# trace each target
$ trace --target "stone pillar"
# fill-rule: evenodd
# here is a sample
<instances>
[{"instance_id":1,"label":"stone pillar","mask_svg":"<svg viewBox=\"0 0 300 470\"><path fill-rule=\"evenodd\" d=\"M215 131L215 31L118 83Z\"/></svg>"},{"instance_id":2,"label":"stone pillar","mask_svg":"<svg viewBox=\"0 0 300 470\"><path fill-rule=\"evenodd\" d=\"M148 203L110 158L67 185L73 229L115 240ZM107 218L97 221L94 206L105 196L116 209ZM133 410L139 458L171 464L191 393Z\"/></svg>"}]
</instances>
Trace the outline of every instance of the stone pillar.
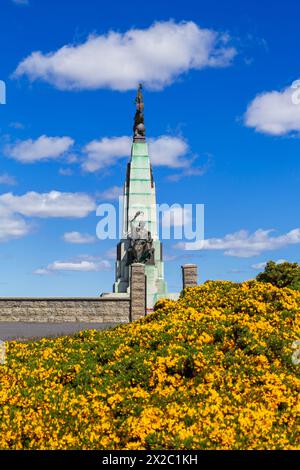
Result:
<instances>
[{"instance_id":1,"label":"stone pillar","mask_svg":"<svg viewBox=\"0 0 300 470\"><path fill-rule=\"evenodd\" d=\"M130 322L134 321L146 315L146 286L145 265L141 263L133 263L131 266L130 289Z\"/></svg>"},{"instance_id":2,"label":"stone pillar","mask_svg":"<svg viewBox=\"0 0 300 470\"><path fill-rule=\"evenodd\" d=\"M196 287L198 284L198 270L197 265L193 264L187 264L182 266L182 275L183 289L190 287Z\"/></svg>"}]
</instances>

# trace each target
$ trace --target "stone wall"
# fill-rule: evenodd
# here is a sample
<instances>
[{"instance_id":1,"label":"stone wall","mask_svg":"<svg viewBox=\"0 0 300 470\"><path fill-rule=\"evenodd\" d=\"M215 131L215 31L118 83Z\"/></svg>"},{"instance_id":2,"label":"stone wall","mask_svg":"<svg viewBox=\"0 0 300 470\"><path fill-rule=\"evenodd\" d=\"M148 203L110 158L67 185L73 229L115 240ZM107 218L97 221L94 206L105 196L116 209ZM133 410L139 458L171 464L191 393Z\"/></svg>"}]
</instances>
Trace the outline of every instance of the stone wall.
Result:
<instances>
[{"instance_id":1,"label":"stone wall","mask_svg":"<svg viewBox=\"0 0 300 470\"><path fill-rule=\"evenodd\" d=\"M130 300L129 296L117 297L112 298L106 296L95 298L0 298L0 322L77 322L114 323L128 323L130 316Z\"/></svg>"},{"instance_id":2,"label":"stone wall","mask_svg":"<svg viewBox=\"0 0 300 470\"><path fill-rule=\"evenodd\" d=\"M104 294L100 297L90 298L0 298L0 322L48 323L78 322L87 323L125 323L136 320L142 317L146 314L146 289L145 266L142 264L136 263L131 266L131 282L130 295L126 293L112 293ZM196 286L198 278L197 270L197 266L189 264L182 266L183 288ZM176 294L172 294L172 299L175 295Z\"/></svg>"}]
</instances>

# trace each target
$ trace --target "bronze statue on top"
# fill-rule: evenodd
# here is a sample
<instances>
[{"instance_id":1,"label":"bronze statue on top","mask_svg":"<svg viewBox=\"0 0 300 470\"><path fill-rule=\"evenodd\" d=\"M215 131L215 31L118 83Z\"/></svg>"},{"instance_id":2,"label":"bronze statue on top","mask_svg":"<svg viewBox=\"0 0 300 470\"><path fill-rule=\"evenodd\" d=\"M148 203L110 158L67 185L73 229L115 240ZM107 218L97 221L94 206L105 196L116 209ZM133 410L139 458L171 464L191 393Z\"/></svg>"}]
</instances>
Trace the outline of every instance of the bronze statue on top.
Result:
<instances>
[{"instance_id":1,"label":"bronze statue on top","mask_svg":"<svg viewBox=\"0 0 300 470\"><path fill-rule=\"evenodd\" d=\"M136 108L136 112L134 122L134 129L133 127L134 135L134 141L144 141L145 139L145 135L144 114L144 105L142 91L142 84L139 84L137 95L136 100L135 98Z\"/></svg>"}]
</instances>

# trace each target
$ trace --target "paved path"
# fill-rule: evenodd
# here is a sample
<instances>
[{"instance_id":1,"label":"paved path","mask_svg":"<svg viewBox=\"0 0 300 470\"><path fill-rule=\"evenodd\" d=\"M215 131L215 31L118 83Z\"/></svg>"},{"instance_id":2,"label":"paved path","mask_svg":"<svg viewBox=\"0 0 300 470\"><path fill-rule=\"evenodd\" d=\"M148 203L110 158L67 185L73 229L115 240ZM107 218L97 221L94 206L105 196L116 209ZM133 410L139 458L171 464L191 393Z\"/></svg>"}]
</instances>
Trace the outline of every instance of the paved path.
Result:
<instances>
[{"instance_id":1,"label":"paved path","mask_svg":"<svg viewBox=\"0 0 300 470\"><path fill-rule=\"evenodd\" d=\"M53 323L30 323L8 322L0 322L0 340L5 341L17 339L31 339L69 335L83 330L90 329L102 330L117 326L117 324L111 323L83 323L79 322Z\"/></svg>"}]
</instances>

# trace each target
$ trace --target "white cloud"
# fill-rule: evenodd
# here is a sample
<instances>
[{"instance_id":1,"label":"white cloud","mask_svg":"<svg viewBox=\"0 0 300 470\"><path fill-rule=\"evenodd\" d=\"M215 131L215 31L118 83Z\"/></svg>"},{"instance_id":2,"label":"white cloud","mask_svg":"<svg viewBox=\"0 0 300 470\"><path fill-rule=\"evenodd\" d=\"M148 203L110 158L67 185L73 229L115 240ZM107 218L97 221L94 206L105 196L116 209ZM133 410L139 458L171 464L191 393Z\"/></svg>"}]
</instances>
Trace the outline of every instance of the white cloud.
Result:
<instances>
[{"instance_id":1,"label":"white cloud","mask_svg":"<svg viewBox=\"0 0 300 470\"><path fill-rule=\"evenodd\" d=\"M100 259L96 257L88 256L83 255L83 256L73 260L59 261L55 261L47 266L46 268L40 268L34 271L34 274L41 275L45 275L52 274L56 272L64 271L87 272L96 272L111 269L111 265L109 261Z\"/></svg>"},{"instance_id":2,"label":"white cloud","mask_svg":"<svg viewBox=\"0 0 300 470\"><path fill-rule=\"evenodd\" d=\"M263 270L265 267L267 263L267 261L263 262L262 262L255 264L251 265L251 268L257 270Z\"/></svg>"},{"instance_id":3,"label":"white cloud","mask_svg":"<svg viewBox=\"0 0 300 470\"><path fill-rule=\"evenodd\" d=\"M15 71L14 77L25 75L32 81L39 79L47 82L62 90L92 89L107 88L118 90L127 90L136 88L138 82L143 82L148 88L161 89L166 86L191 69L201 69L209 67L220 67L229 66L237 51L228 45L229 36L207 29L202 29L192 21L177 23L173 21L155 23L147 29L131 29L124 33L111 31L104 35L90 35L83 44L68 44L56 51L44 54L40 51L34 52L20 63Z\"/></svg>"},{"instance_id":4,"label":"white cloud","mask_svg":"<svg viewBox=\"0 0 300 470\"><path fill-rule=\"evenodd\" d=\"M78 162L79 160L79 158L77 154L73 153L68 153L65 158L65 161L70 164L73 164Z\"/></svg>"},{"instance_id":5,"label":"white cloud","mask_svg":"<svg viewBox=\"0 0 300 470\"><path fill-rule=\"evenodd\" d=\"M97 199L102 200L118 200L121 195L122 197L123 191L123 187L115 186L110 188L109 188L104 191L97 194Z\"/></svg>"},{"instance_id":6,"label":"white cloud","mask_svg":"<svg viewBox=\"0 0 300 470\"><path fill-rule=\"evenodd\" d=\"M30 224L25 221L19 214L15 213L9 209L6 205L1 203L1 195L0 197L0 243L8 241L12 239L17 239L23 237L29 233L31 228Z\"/></svg>"},{"instance_id":7,"label":"white cloud","mask_svg":"<svg viewBox=\"0 0 300 470\"><path fill-rule=\"evenodd\" d=\"M151 158L151 162L155 165L160 166L166 166L172 168L180 168L188 166L189 162L183 158L188 154L189 147L185 140L179 137L166 136L164 135L154 139L149 139L149 154Z\"/></svg>"},{"instance_id":8,"label":"white cloud","mask_svg":"<svg viewBox=\"0 0 300 470\"><path fill-rule=\"evenodd\" d=\"M55 262L50 265L49 265L48 269L50 270L57 271L95 271L97 270L97 266L94 262L86 261L69 262L55 261Z\"/></svg>"},{"instance_id":9,"label":"white cloud","mask_svg":"<svg viewBox=\"0 0 300 470\"><path fill-rule=\"evenodd\" d=\"M73 174L73 173L72 169L68 168L60 168L59 170L59 174L63 176L72 176Z\"/></svg>"},{"instance_id":10,"label":"white cloud","mask_svg":"<svg viewBox=\"0 0 300 470\"><path fill-rule=\"evenodd\" d=\"M89 234L79 233L81 232L72 231L74 232L66 232L63 236L63 240L68 243L75 244L90 244L95 242L97 238Z\"/></svg>"},{"instance_id":11,"label":"white cloud","mask_svg":"<svg viewBox=\"0 0 300 470\"><path fill-rule=\"evenodd\" d=\"M9 175L5 173L1 175L0 176L0 184L5 185L15 186L17 183L15 177Z\"/></svg>"},{"instance_id":12,"label":"white cloud","mask_svg":"<svg viewBox=\"0 0 300 470\"><path fill-rule=\"evenodd\" d=\"M45 268L39 268L41 269L36 269L33 273L33 274L40 275L40 276L47 275L51 274L50 271L49 271Z\"/></svg>"},{"instance_id":13,"label":"white cloud","mask_svg":"<svg viewBox=\"0 0 300 470\"><path fill-rule=\"evenodd\" d=\"M278 136L288 134L292 132L300 133L300 103L299 96L300 88L298 88L295 81L295 88L288 87L281 91L276 91L266 92L259 95L250 103L244 117L244 121L246 126L255 128L259 132Z\"/></svg>"},{"instance_id":14,"label":"white cloud","mask_svg":"<svg viewBox=\"0 0 300 470\"><path fill-rule=\"evenodd\" d=\"M8 241L13 239L17 239L22 237L26 235L30 232L30 226L25 220L18 216L12 214L7 216L1 216L1 207L0 210L0 243Z\"/></svg>"},{"instance_id":15,"label":"white cloud","mask_svg":"<svg viewBox=\"0 0 300 470\"><path fill-rule=\"evenodd\" d=\"M0 195L0 242L22 237L30 232L31 224L24 220L24 217L30 217L49 218L53 217L76 218L83 218L96 209L95 201L88 195L83 193L62 193L55 191L42 194L34 192L28 192L21 196L17 196L11 193L7 193Z\"/></svg>"},{"instance_id":16,"label":"white cloud","mask_svg":"<svg viewBox=\"0 0 300 470\"><path fill-rule=\"evenodd\" d=\"M74 140L69 137L50 137L43 135L35 140L30 139L23 141L19 141L13 144L9 144L4 147L4 151L5 155L18 161L24 163L32 163L43 160L57 159L70 149L74 142Z\"/></svg>"},{"instance_id":17,"label":"white cloud","mask_svg":"<svg viewBox=\"0 0 300 470\"><path fill-rule=\"evenodd\" d=\"M106 138L99 140L95 140L86 145L83 150L86 157L82 165L83 169L88 172L94 172L106 167L116 164L119 159L125 158L129 158L132 142L132 138L128 136ZM149 139L149 154L153 165L162 166L166 166L172 168L186 168L191 163L185 158L189 151L189 147L185 140L179 137L175 137L163 135L155 139Z\"/></svg>"},{"instance_id":18,"label":"white cloud","mask_svg":"<svg viewBox=\"0 0 300 470\"><path fill-rule=\"evenodd\" d=\"M182 159L182 163L187 165L182 168L181 168L179 173L177 173L171 174L167 176L168 181L174 182L178 182L179 181L183 178L191 176L202 176L207 172L211 165L213 160L213 158L211 154L206 154L207 160L202 165L197 167L198 166L193 165L193 161L195 160L195 156L189 161L185 159Z\"/></svg>"},{"instance_id":19,"label":"white cloud","mask_svg":"<svg viewBox=\"0 0 300 470\"><path fill-rule=\"evenodd\" d=\"M186 177L193 176L202 176L206 173L208 169L208 164L207 166L206 164L201 167L196 168L194 167L183 169L178 173L171 174L167 176L167 180L171 182L177 182Z\"/></svg>"},{"instance_id":20,"label":"white cloud","mask_svg":"<svg viewBox=\"0 0 300 470\"><path fill-rule=\"evenodd\" d=\"M83 164L83 169L89 172L93 172L116 163L118 159L128 157L130 154L130 150L132 142L131 138L127 136L121 137L103 138L100 140L95 140L86 145L83 151L86 155L86 159Z\"/></svg>"},{"instance_id":21,"label":"white cloud","mask_svg":"<svg viewBox=\"0 0 300 470\"><path fill-rule=\"evenodd\" d=\"M0 212L15 213L28 217L38 217L42 218L53 217L76 218L81 218L85 217L96 208L95 202L89 195L82 193L64 193L56 191L52 191L48 193L29 192L21 196L18 196L11 193L7 193L0 195Z\"/></svg>"},{"instance_id":22,"label":"white cloud","mask_svg":"<svg viewBox=\"0 0 300 470\"><path fill-rule=\"evenodd\" d=\"M227 235L223 238L213 238L193 243L179 243L176 247L185 249L194 250L200 249L207 250L223 250L225 255L246 258L259 255L263 252L279 249L289 245L300 244L300 228L296 228L283 235L277 236L272 236L273 230L267 230L259 229L252 234L245 230L243 230Z\"/></svg>"},{"instance_id":23,"label":"white cloud","mask_svg":"<svg viewBox=\"0 0 300 470\"><path fill-rule=\"evenodd\" d=\"M265 262L263 262L251 265L251 268L257 270L264 270L265 266L266 268L267 262L266 260ZM281 264L286 262L286 260L284 259L280 259L276 261L275 260L275 264Z\"/></svg>"},{"instance_id":24,"label":"white cloud","mask_svg":"<svg viewBox=\"0 0 300 470\"><path fill-rule=\"evenodd\" d=\"M23 217L30 217L49 218L53 217L76 218L83 218L96 209L95 201L89 196L83 193L62 193L55 191L42 194L34 192L29 192L21 196L17 196L11 193L7 193L0 195L0 242L7 241L11 239L19 238L28 234L31 228L31 224L26 221Z\"/></svg>"}]
</instances>

